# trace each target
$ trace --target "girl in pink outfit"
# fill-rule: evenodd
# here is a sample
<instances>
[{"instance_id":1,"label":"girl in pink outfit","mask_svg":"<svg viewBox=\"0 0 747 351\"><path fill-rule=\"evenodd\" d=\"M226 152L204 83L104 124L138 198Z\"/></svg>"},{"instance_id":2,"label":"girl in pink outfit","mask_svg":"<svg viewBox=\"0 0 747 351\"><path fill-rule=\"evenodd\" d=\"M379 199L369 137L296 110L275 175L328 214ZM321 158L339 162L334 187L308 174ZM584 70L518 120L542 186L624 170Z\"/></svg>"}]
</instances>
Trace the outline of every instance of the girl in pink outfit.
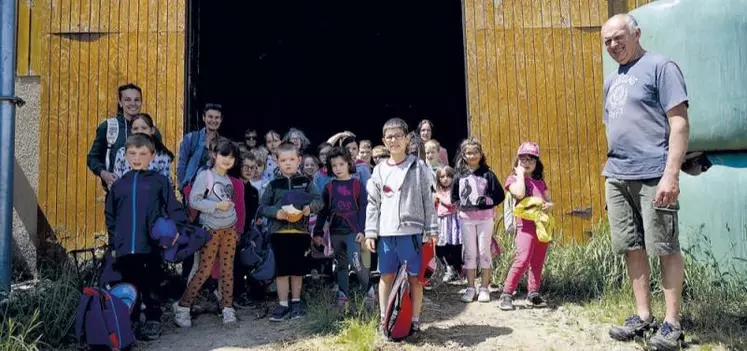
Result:
<instances>
[{"instance_id":1,"label":"girl in pink outfit","mask_svg":"<svg viewBox=\"0 0 747 351\"><path fill-rule=\"evenodd\" d=\"M516 250L514 262L508 273L503 286L503 292L500 298L499 307L503 310L513 310L514 308L512 296L521 278L528 268L529 272L528 281L528 293L526 301L527 305L533 307L543 307L547 304L539 294L542 271L548 247L548 243L543 243L538 240L534 222L516 217ZM526 197L540 197L545 201L542 207L542 211L548 211L553 207L547 185L544 181L543 171L544 167L540 159L539 146L533 142L526 142L520 145L514 165L514 170L505 183L505 186L517 203Z\"/></svg>"},{"instance_id":2,"label":"girl in pink outfit","mask_svg":"<svg viewBox=\"0 0 747 351\"><path fill-rule=\"evenodd\" d=\"M455 172L453 168L446 166L441 166L435 171L436 179L436 192L435 197L437 213L439 225L439 239L436 248L436 253L438 258L446 262L447 266L447 271L443 278L443 282L449 282L461 275L462 265L462 238L460 224L456 209L456 205L452 204L451 193Z\"/></svg>"},{"instance_id":3,"label":"girl in pink outfit","mask_svg":"<svg viewBox=\"0 0 747 351\"><path fill-rule=\"evenodd\" d=\"M504 199L505 193L498 179L487 164L485 155L481 145L476 139L467 139L460 144L459 155L456 165L457 176L454 181L451 195L452 203L457 206L463 245L463 252L464 268L467 275L468 285L461 300L466 303L472 302L476 297L479 302L490 302L489 288L492 272L492 258L491 249L495 212L494 207L499 205ZM481 269L481 285L478 292L475 288L475 280L478 267Z\"/></svg>"}]
</instances>

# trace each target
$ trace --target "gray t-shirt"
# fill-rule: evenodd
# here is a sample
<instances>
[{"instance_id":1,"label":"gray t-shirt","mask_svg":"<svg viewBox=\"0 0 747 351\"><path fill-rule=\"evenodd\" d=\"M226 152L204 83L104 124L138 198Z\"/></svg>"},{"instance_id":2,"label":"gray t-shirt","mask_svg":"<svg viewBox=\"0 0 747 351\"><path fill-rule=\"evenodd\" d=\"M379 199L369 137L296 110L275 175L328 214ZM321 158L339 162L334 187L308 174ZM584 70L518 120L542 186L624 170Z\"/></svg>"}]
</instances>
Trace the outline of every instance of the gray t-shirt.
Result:
<instances>
[{"instance_id":1,"label":"gray t-shirt","mask_svg":"<svg viewBox=\"0 0 747 351\"><path fill-rule=\"evenodd\" d=\"M233 226L237 220L237 216L235 207L231 206L227 211L221 211L216 209L216 205L222 201L233 201L234 193L233 185L229 177L225 175L219 175L210 169L198 173L189 197L189 201L190 207L200 211L199 222L203 226L213 230L229 228ZM212 177L212 186L208 189L208 171Z\"/></svg>"},{"instance_id":2,"label":"gray t-shirt","mask_svg":"<svg viewBox=\"0 0 747 351\"><path fill-rule=\"evenodd\" d=\"M670 128L666 112L678 105L688 101L687 93L683 75L676 63L662 55L646 52L640 59L621 66L605 79L603 101L604 105L603 120L607 128L608 158L602 174L606 177L627 180L639 180L659 178L663 174L668 153Z\"/></svg>"}]
</instances>

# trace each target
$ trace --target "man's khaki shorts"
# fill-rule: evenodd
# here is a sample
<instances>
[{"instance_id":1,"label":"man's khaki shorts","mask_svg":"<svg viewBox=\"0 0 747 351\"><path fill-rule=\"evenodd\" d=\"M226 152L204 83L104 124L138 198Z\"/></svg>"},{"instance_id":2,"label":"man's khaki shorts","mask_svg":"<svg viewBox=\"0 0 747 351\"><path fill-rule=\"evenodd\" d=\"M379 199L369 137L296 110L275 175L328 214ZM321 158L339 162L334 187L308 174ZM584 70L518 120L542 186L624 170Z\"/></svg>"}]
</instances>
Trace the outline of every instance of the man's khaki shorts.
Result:
<instances>
[{"instance_id":1,"label":"man's khaki shorts","mask_svg":"<svg viewBox=\"0 0 747 351\"><path fill-rule=\"evenodd\" d=\"M613 252L620 254L644 248L650 256L662 256L676 253L680 251L679 236L678 215L676 211L655 209L653 204L659 179L643 180L622 180L607 178L605 185L608 216L612 239Z\"/></svg>"}]
</instances>

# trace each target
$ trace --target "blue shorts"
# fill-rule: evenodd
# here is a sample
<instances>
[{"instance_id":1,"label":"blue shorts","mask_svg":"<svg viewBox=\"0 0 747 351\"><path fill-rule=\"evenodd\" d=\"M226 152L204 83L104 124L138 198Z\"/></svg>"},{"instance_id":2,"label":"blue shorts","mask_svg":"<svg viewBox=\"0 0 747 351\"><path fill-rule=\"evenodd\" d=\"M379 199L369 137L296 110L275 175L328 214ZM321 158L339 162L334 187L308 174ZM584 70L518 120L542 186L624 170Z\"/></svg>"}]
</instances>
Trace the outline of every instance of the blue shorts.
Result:
<instances>
[{"instance_id":1,"label":"blue shorts","mask_svg":"<svg viewBox=\"0 0 747 351\"><path fill-rule=\"evenodd\" d=\"M404 235L379 237L377 245L378 261L378 269L381 274L396 274L400 266L403 262L407 262L407 271L410 276L416 276L419 274L421 265L422 234L413 234L411 235Z\"/></svg>"}]
</instances>

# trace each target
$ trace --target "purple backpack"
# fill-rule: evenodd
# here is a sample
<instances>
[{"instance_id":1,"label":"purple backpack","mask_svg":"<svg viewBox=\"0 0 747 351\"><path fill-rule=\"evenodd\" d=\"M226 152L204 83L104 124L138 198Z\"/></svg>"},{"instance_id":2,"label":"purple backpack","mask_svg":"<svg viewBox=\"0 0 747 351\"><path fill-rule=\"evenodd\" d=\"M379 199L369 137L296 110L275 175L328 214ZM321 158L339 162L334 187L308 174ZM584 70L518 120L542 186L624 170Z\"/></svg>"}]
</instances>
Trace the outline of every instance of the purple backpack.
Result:
<instances>
[{"instance_id":1,"label":"purple backpack","mask_svg":"<svg viewBox=\"0 0 747 351\"><path fill-rule=\"evenodd\" d=\"M129 309L126 303L117 297L110 294L107 290L95 287L85 287L80 299L76 319L76 335L79 341L85 336L86 345L102 347L107 347L112 350L117 351L127 349L135 343L135 336L131 325Z\"/></svg>"}]
</instances>

